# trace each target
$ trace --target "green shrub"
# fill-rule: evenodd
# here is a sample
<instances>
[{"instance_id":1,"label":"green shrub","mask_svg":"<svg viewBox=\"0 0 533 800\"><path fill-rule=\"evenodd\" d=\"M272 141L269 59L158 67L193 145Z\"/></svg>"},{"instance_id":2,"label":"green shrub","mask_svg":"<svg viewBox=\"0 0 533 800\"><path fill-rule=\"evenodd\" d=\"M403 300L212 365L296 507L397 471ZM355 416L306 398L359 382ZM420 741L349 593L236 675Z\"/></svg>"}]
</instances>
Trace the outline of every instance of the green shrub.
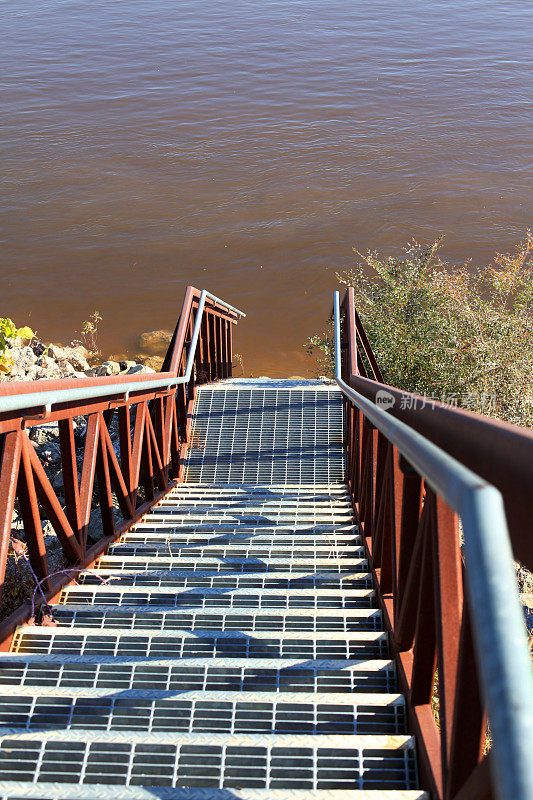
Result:
<instances>
[{"instance_id":1,"label":"green shrub","mask_svg":"<svg viewBox=\"0 0 533 800\"><path fill-rule=\"evenodd\" d=\"M356 306L387 383L398 387L520 424L533 425L533 239L529 233L512 254L496 254L492 264L476 269L467 264L453 267L442 261L439 254L441 239L427 247L413 241L405 248L403 257L383 256L376 252L357 253L360 259L354 268L337 274L340 283L354 287ZM328 332L308 339L305 345L309 352L319 352L322 373L325 362L332 372L332 335Z\"/></svg>"}]
</instances>

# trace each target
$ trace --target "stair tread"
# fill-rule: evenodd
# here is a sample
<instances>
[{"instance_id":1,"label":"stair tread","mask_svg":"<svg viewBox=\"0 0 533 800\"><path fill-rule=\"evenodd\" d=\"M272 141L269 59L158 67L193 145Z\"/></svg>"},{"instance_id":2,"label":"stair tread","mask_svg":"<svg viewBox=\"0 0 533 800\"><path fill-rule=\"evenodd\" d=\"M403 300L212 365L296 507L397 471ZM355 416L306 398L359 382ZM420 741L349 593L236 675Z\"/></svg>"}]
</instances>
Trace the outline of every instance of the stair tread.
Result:
<instances>
[{"instance_id":1,"label":"stair tread","mask_svg":"<svg viewBox=\"0 0 533 800\"><path fill-rule=\"evenodd\" d=\"M129 787L121 786L119 795L115 786L109 796L121 800L154 800L155 795L160 800L232 800L236 797L240 800L430 800L430 795L421 790L391 789L366 790L352 789L326 789L322 790L286 789L236 788L232 786L230 790L224 788L182 787L169 788L165 787L157 787L157 796L152 788L145 788L141 786ZM21 784L20 782L0 781L0 800L17 800L24 798L31 800L41 800L44 796L49 800L105 800L108 793L104 784L76 786L66 784L39 782L31 784Z\"/></svg>"},{"instance_id":2,"label":"stair tread","mask_svg":"<svg viewBox=\"0 0 533 800\"><path fill-rule=\"evenodd\" d=\"M287 692L282 695L278 692L266 691L247 692L239 691L190 690L177 692L173 690L141 689L127 689L120 692L119 701L131 698L160 699L182 701L193 701L232 702L241 701L252 704L268 703L305 705L309 704L354 706L371 704L380 705L401 705L406 701L401 693L337 693L333 692L315 693ZM22 686L17 689L16 695L6 693L8 689L0 683L0 694L3 702L15 701L22 697L45 697L116 698L116 692L109 688L63 687L52 687L40 686L34 687Z\"/></svg>"}]
</instances>

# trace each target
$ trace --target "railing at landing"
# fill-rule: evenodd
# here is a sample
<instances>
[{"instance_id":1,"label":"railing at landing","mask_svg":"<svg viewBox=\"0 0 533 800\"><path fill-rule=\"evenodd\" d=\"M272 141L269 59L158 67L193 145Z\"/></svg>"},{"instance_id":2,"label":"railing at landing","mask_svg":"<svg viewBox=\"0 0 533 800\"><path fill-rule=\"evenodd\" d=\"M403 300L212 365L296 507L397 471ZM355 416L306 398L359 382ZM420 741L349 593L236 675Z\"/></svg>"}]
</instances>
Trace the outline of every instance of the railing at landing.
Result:
<instances>
[{"instance_id":1,"label":"railing at landing","mask_svg":"<svg viewBox=\"0 0 533 800\"><path fill-rule=\"evenodd\" d=\"M51 602L63 586L73 580L79 570L88 566L172 487L181 478L184 453L189 441L191 415L197 385L232 377L232 327L244 313L210 293L189 286L161 371L157 376L137 375L8 383L0 384L0 596L4 584L14 508L17 500L23 521L28 560L38 585L35 600ZM45 422L58 422L65 510L59 500L28 436L30 429ZM49 568L40 510L44 512L62 545L65 562L64 567L54 575ZM26 602L0 625L0 647L6 650L15 627L29 619L35 602ZM95 489L97 493L103 536L95 543L89 546L88 533ZM78 473L74 418L86 417L81 477ZM118 425L120 450L118 458L110 436L110 426L116 418ZM115 521L116 511L123 521Z\"/></svg>"},{"instance_id":2,"label":"railing at landing","mask_svg":"<svg viewBox=\"0 0 533 800\"><path fill-rule=\"evenodd\" d=\"M378 588L378 595L397 665L401 692L406 696L410 730L417 736L422 785L437 800L483 800L495 796L503 800L533 800L533 678L523 615L520 606L511 546L527 568L533 569L531 523L533 516L533 437L530 432L474 414L422 403L422 399L386 385L355 307L353 289L348 289L341 308L338 291L334 299L336 381L344 395L346 414L346 457L348 484ZM483 758L487 708L493 742L489 755ZM387 412L374 403L380 390L391 404ZM437 699L438 726L432 709ZM462 544L458 522L462 522L464 537ZM510 520L510 541L505 510Z\"/></svg>"}]
</instances>

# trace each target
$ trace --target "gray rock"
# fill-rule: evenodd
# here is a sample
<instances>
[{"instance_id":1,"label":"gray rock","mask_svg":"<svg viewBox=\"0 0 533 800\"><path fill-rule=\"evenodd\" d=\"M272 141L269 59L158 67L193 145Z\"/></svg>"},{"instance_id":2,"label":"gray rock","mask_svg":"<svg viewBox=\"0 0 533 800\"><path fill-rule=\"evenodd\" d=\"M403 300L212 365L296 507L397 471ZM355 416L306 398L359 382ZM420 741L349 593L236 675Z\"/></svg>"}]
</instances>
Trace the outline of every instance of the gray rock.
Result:
<instances>
[{"instance_id":1,"label":"gray rock","mask_svg":"<svg viewBox=\"0 0 533 800\"><path fill-rule=\"evenodd\" d=\"M90 369L90 365L87 359L89 352L85 347L80 345L73 347L67 347L63 348L63 353L62 358L68 361L76 371L84 372Z\"/></svg>"},{"instance_id":2,"label":"gray rock","mask_svg":"<svg viewBox=\"0 0 533 800\"><path fill-rule=\"evenodd\" d=\"M14 360L17 373L27 372L36 365L37 357L30 346L26 346L16 350L12 350L10 354Z\"/></svg>"},{"instance_id":3,"label":"gray rock","mask_svg":"<svg viewBox=\"0 0 533 800\"><path fill-rule=\"evenodd\" d=\"M142 354L137 357L137 362L149 367L155 371L160 371L162 367L164 361L163 356L151 355L153 356L142 355Z\"/></svg>"},{"instance_id":4,"label":"gray rock","mask_svg":"<svg viewBox=\"0 0 533 800\"><path fill-rule=\"evenodd\" d=\"M76 354L72 354L69 358L69 362L77 372L84 372L90 369L90 366L86 358L82 356Z\"/></svg>"},{"instance_id":5,"label":"gray rock","mask_svg":"<svg viewBox=\"0 0 533 800\"><path fill-rule=\"evenodd\" d=\"M31 346L34 353L37 357L42 356L45 352L47 348L46 347L43 342L37 340L33 342Z\"/></svg>"},{"instance_id":6,"label":"gray rock","mask_svg":"<svg viewBox=\"0 0 533 800\"><path fill-rule=\"evenodd\" d=\"M96 375L101 376L106 376L115 375L120 373L120 366L118 362L112 361L106 361L96 368Z\"/></svg>"},{"instance_id":7,"label":"gray rock","mask_svg":"<svg viewBox=\"0 0 533 800\"><path fill-rule=\"evenodd\" d=\"M144 332L139 338L139 347L144 352L153 355L165 355L172 338L172 332L167 330L153 330L155 331Z\"/></svg>"},{"instance_id":8,"label":"gray rock","mask_svg":"<svg viewBox=\"0 0 533 800\"><path fill-rule=\"evenodd\" d=\"M63 377L69 377L74 376L76 371L73 365L68 361L65 361L61 363L61 367L63 375Z\"/></svg>"},{"instance_id":9,"label":"gray rock","mask_svg":"<svg viewBox=\"0 0 533 800\"><path fill-rule=\"evenodd\" d=\"M151 373L155 374L155 370L154 370L147 366L141 364L137 364L127 370L126 374L144 374Z\"/></svg>"},{"instance_id":10,"label":"gray rock","mask_svg":"<svg viewBox=\"0 0 533 800\"><path fill-rule=\"evenodd\" d=\"M62 490L63 488L63 479L62 470L59 470L52 479L51 482L53 487L56 491L58 490Z\"/></svg>"},{"instance_id":11,"label":"gray rock","mask_svg":"<svg viewBox=\"0 0 533 800\"><path fill-rule=\"evenodd\" d=\"M57 345L52 344L48 346L47 355L52 358L56 361L61 361L65 359L65 349Z\"/></svg>"},{"instance_id":12,"label":"gray rock","mask_svg":"<svg viewBox=\"0 0 533 800\"><path fill-rule=\"evenodd\" d=\"M45 422L37 426L30 428L30 437L33 442L38 445L46 444L51 441L59 441L59 428L57 422Z\"/></svg>"},{"instance_id":13,"label":"gray rock","mask_svg":"<svg viewBox=\"0 0 533 800\"><path fill-rule=\"evenodd\" d=\"M37 365L44 369L56 369L56 361L52 357L42 354L37 360Z\"/></svg>"}]
</instances>

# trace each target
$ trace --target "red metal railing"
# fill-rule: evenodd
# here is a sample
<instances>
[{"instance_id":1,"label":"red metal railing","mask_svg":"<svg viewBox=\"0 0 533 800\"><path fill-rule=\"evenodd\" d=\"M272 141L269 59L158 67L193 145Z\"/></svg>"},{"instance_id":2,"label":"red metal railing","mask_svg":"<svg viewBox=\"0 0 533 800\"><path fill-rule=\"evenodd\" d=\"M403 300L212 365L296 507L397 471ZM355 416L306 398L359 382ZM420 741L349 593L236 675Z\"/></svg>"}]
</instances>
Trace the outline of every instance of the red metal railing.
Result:
<instances>
[{"instance_id":1,"label":"red metal railing","mask_svg":"<svg viewBox=\"0 0 533 800\"><path fill-rule=\"evenodd\" d=\"M494 796L488 756L484 756L486 717L481 697L469 609L463 581L463 566L458 518L390 442L346 396L346 461L349 487L375 577L380 602L398 670L400 689L406 696L410 731L417 736L422 786L432 792L433 799L475 800ZM513 549L528 568L532 567L532 538L524 522L532 520L533 436L527 431L437 404L434 409L425 404L400 402L402 397L416 398L385 384L355 308L353 289L348 289L342 303L341 372L343 382L373 402L379 390L387 391L395 401L388 411L500 489L508 511Z\"/></svg>"},{"instance_id":2,"label":"red metal railing","mask_svg":"<svg viewBox=\"0 0 533 800\"><path fill-rule=\"evenodd\" d=\"M25 406L35 395L35 406L0 412L0 593L3 586L11 534L14 507L17 501L23 522L28 560L47 600L52 600L61 588L75 577L77 570L90 565L108 546L167 492L182 476L184 454L189 442L192 409L197 385L229 377L232 373L232 327L239 319L235 310L188 286L180 315L161 372L156 375L135 375L115 377L9 383L0 384L0 398L24 399ZM29 430L46 422L58 421L65 508L61 503L29 438ZM50 575L41 518L42 514L50 521L63 548L66 566L57 576ZM32 612L32 603L26 602L0 625L0 641L4 650L9 644L8 638L17 625L27 620ZM199 306L203 311L190 379L187 383L151 388L155 378L159 384L185 375ZM97 493L103 536L91 546L88 542L88 530L95 489ZM81 475L78 474L74 421L78 417L86 417ZM44 413L38 399L44 392L57 392L61 402L49 404ZM119 451L118 457L111 441L110 428L115 419L118 423ZM69 400L64 390L86 391L82 399ZM110 395L94 397L90 392L110 386ZM122 519L117 523L113 493Z\"/></svg>"}]
</instances>

